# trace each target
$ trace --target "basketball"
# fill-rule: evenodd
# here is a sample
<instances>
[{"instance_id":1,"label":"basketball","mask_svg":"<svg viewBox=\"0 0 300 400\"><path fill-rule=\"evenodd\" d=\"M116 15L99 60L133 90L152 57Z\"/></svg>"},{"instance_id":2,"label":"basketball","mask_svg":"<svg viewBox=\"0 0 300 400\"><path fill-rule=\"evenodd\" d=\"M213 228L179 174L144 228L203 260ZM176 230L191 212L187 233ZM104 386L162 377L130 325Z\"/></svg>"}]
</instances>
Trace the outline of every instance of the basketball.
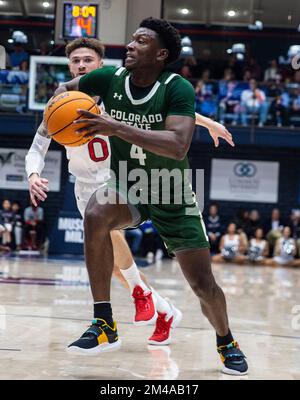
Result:
<instances>
[{"instance_id":1,"label":"basketball","mask_svg":"<svg viewBox=\"0 0 300 400\"><path fill-rule=\"evenodd\" d=\"M82 128L83 124L73 124L73 121L86 117L79 115L77 111L79 109L84 109L93 113L99 114L100 110L93 98L92 98L86 94L79 91L68 91L54 97L47 105L45 109L44 115L49 137L50 137L62 145L71 147L80 146L90 141L94 137L84 137L84 133L79 135L75 132L80 128Z\"/></svg>"}]
</instances>

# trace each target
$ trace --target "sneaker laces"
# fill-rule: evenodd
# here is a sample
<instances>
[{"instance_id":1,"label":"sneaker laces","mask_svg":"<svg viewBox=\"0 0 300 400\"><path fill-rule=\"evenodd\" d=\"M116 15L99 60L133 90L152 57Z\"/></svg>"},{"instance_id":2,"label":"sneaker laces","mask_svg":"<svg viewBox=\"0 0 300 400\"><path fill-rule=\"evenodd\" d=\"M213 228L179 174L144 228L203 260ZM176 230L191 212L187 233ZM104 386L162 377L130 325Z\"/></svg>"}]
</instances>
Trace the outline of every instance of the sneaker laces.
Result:
<instances>
[{"instance_id":1,"label":"sneaker laces","mask_svg":"<svg viewBox=\"0 0 300 400\"><path fill-rule=\"evenodd\" d=\"M140 312L144 311L148 311L150 307L149 304L148 298L152 295L152 292L150 290L149 292L145 294L146 293L142 290L136 289L135 288L132 296L134 299L135 305L138 311Z\"/></svg>"},{"instance_id":2,"label":"sneaker laces","mask_svg":"<svg viewBox=\"0 0 300 400\"><path fill-rule=\"evenodd\" d=\"M168 332L169 328L169 322L166 321L166 318L167 314L160 314L159 312L156 322L156 327L153 335L160 334L164 334Z\"/></svg>"},{"instance_id":3,"label":"sneaker laces","mask_svg":"<svg viewBox=\"0 0 300 400\"><path fill-rule=\"evenodd\" d=\"M87 337L92 338L96 336L97 338L103 331L103 330L100 324L94 320L93 320L91 325L89 327L83 334L81 337Z\"/></svg>"},{"instance_id":4,"label":"sneaker laces","mask_svg":"<svg viewBox=\"0 0 300 400\"><path fill-rule=\"evenodd\" d=\"M242 351L239 348L238 342L234 341L227 345L217 347L218 352L222 354L225 359L227 359L229 358L231 362L238 362L238 363L242 362L244 358L246 358Z\"/></svg>"}]
</instances>

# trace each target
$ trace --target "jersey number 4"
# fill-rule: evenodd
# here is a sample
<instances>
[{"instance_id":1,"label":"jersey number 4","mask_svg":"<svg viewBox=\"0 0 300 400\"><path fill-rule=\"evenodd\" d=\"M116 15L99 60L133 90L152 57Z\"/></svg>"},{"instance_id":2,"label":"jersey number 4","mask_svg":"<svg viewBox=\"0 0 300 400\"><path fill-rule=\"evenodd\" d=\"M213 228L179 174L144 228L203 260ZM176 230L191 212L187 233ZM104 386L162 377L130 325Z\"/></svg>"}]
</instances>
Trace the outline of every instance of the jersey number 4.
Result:
<instances>
[{"instance_id":1,"label":"jersey number 4","mask_svg":"<svg viewBox=\"0 0 300 400\"><path fill-rule=\"evenodd\" d=\"M130 155L131 158L134 159L138 159L140 165L145 166L145 164L146 154L144 153L142 148L133 144L131 148Z\"/></svg>"},{"instance_id":2,"label":"jersey number 4","mask_svg":"<svg viewBox=\"0 0 300 400\"><path fill-rule=\"evenodd\" d=\"M98 162L106 160L108 158L109 154L108 146L106 141L100 138L93 138L88 144L88 149L90 157L94 162Z\"/></svg>"}]
</instances>

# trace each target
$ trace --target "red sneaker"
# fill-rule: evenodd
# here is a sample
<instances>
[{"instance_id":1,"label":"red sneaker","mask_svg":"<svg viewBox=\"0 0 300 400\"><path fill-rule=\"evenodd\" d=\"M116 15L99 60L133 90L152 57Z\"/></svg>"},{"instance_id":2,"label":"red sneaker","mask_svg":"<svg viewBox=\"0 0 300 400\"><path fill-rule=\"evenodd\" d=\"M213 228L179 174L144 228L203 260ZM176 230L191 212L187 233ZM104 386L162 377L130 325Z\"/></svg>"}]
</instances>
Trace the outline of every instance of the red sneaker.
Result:
<instances>
[{"instance_id":1,"label":"red sneaker","mask_svg":"<svg viewBox=\"0 0 300 400\"><path fill-rule=\"evenodd\" d=\"M176 308L175 308L173 304L169 302L171 307L171 311L169 314L163 313L158 312L158 317L156 321L156 326L154 332L150 338L148 339L148 343L152 345L167 345L171 343L171 328L175 328L180 322L182 318L182 312Z\"/></svg>"},{"instance_id":2,"label":"red sneaker","mask_svg":"<svg viewBox=\"0 0 300 400\"><path fill-rule=\"evenodd\" d=\"M156 312L153 300L152 293L150 290L146 292L140 286L136 286L133 291L132 296L134 300L136 312L134 320L134 325L146 325L151 323L155 321L157 317L157 312Z\"/></svg>"}]
</instances>

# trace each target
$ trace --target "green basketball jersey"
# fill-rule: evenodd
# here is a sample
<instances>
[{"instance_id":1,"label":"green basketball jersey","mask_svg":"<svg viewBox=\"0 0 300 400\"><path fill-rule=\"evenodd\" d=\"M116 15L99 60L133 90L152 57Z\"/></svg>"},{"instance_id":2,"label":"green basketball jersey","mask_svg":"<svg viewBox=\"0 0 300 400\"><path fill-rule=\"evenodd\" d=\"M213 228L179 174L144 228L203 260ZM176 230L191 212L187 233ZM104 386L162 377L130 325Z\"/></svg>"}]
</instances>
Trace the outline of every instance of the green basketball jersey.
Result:
<instances>
[{"instance_id":1,"label":"green basketball jersey","mask_svg":"<svg viewBox=\"0 0 300 400\"><path fill-rule=\"evenodd\" d=\"M186 80L180 76L167 71L162 72L150 91L144 98L137 99L133 97L130 88L130 72L123 67L119 68L110 67L93 71L80 79L79 90L94 96L99 95L102 99L107 113L117 120L122 122L148 131L150 136L152 130L165 130L165 121L168 115L178 115L195 117L194 104L194 90L192 85ZM157 171L164 170L172 171L176 169L182 172L189 167L187 156L184 160L177 160L157 155L125 141L115 136L110 136L112 156L111 167L119 179L119 161L127 162L127 173L135 169L143 169L149 176ZM189 181L185 179L184 185L189 185Z\"/></svg>"}]
</instances>

